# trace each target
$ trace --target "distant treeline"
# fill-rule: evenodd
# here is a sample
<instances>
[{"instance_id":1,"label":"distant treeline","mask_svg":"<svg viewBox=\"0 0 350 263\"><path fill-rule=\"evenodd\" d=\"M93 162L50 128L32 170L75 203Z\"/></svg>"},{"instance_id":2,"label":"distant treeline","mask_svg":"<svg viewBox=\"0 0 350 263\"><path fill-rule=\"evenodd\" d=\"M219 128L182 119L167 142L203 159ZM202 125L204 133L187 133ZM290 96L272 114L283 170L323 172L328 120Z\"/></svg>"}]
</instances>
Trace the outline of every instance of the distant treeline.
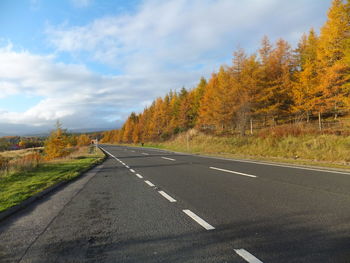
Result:
<instances>
[{"instance_id":1,"label":"distant treeline","mask_svg":"<svg viewBox=\"0 0 350 263\"><path fill-rule=\"evenodd\" d=\"M14 150L19 149L31 148L36 147L40 147L44 145L44 142L45 138L43 137L30 137L10 136L5 136L0 138L0 151Z\"/></svg>"},{"instance_id":2,"label":"distant treeline","mask_svg":"<svg viewBox=\"0 0 350 263\"><path fill-rule=\"evenodd\" d=\"M224 65L207 80L202 78L194 89L188 90L182 88L180 92L170 92L162 98L158 98L140 114L131 113L121 129L104 132L103 142L139 142L166 139L177 133L194 127L216 133L231 133L238 130L243 136L246 129L251 120L264 121L268 120L276 124L285 122L292 119L308 121L316 118L331 117L335 119L340 115L347 114L350 104L350 1L334 0L328 12L328 18L318 34L312 29L301 37L297 47L293 49L287 41L280 39L272 45L267 36L263 38L260 49L254 54L247 55L243 49L239 49L234 52L231 66Z\"/></svg>"},{"instance_id":3,"label":"distant treeline","mask_svg":"<svg viewBox=\"0 0 350 263\"><path fill-rule=\"evenodd\" d=\"M61 128L60 123L58 128L51 132L50 136L31 137L17 136L8 136L0 137L0 152L4 151L13 150L32 148L37 147L41 147L45 146L50 139L53 133L60 131L58 136L59 140L56 144L61 144L65 145L65 147L69 148L71 147L89 145L93 139L99 139L103 137L102 136L101 132L97 132L85 134L73 134L69 133L64 129Z\"/></svg>"}]
</instances>

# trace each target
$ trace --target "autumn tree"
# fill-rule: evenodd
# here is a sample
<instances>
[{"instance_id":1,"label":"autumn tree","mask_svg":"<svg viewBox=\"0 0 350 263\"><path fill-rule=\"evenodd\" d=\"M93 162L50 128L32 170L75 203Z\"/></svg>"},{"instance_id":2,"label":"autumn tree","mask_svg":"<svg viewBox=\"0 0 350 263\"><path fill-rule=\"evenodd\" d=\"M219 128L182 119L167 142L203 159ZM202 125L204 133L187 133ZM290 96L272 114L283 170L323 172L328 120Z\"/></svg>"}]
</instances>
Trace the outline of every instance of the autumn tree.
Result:
<instances>
[{"instance_id":1,"label":"autumn tree","mask_svg":"<svg viewBox=\"0 0 350 263\"><path fill-rule=\"evenodd\" d=\"M138 119L137 115L133 112L132 112L123 126L122 131L123 131L122 140L123 142L127 143L131 143L133 140L133 131L138 120Z\"/></svg>"},{"instance_id":2,"label":"autumn tree","mask_svg":"<svg viewBox=\"0 0 350 263\"><path fill-rule=\"evenodd\" d=\"M198 128L205 129L213 129L215 126L215 122L213 113L212 108L213 103L214 105L214 100L215 88L216 90L218 80L217 76L218 75L213 73L207 84L202 97L200 101L200 104L197 124L196 124Z\"/></svg>"},{"instance_id":3,"label":"autumn tree","mask_svg":"<svg viewBox=\"0 0 350 263\"><path fill-rule=\"evenodd\" d=\"M346 5L342 0L333 0L331 7L328 12L327 21L321 29L321 31L317 53L318 61L320 65L318 73L320 77L319 92L321 93L322 99L320 103L321 108L320 111L330 111L334 113L334 117L336 118L340 109L345 106L349 96L350 66L348 59L350 48L349 42L350 36L350 23L349 0Z\"/></svg>"},{"instance_id":4,"label":"autumn tree","mask_svg":"<svg viewBox=\"0 0 350 263\"><path fill-rule=\"evenodd\" d=\"M58 120L56 124L56 129L50 133L50 135L45 142L45 150L46 158L48 159L52 159L67 156L70 152L67 146L68 146L68 137L65 130L62 129L62 125Z\"/></svg>"},{"instance_id":5,"label":"autumn tree","mask_svg":"<svg viewBox=\"0 0 350 263\"><path fill-rule=\"evenodd\" d=\"M191 122L191 127L193 127L197 124L200 112L201 101L205 93L207 86L207 80L203 77L202 76L196 88L191 92L192 94L191 113L193 117L192 124Z\"/></svg>"},{"instance_id":6,"label":"autumn tree","mask_svg":"<svg viewBox=\"0 0 350 263\"><path fill-rule=\"evenodd\" d=\"M293 65L291 49L289 44L284 39L280 39L276 42L276 46L273 48L267 38L265 37L262 42L262 46L260 50L261 68L261 80L260 84L263 90L257 100L260 105L259 109L259 113L265 114L267 116L272 116L274 122L280 117L289 113L292 102L291 89L292 91L292 81Z\"/></svg>"},{"instance_id":7,"label":"autumn tree","mask_svg":"<svg viewBox=\"0 0 350 263\"><path fill-rule=\"evenodd\" d=\"M308 36L304 35L300 41L297 49L295 50L297 70L295 74L295 81L293 87L293 98L294 102L293 109L295 113L302 114L306 114L307 121L308 123L312 111L316 110L318 111L317 107L320 103L320 94L318 90L319 79L318 72L317 54L318 42L318 37L313 29L311 29Z\"/></svg>"},{"instance_id":8,"label":"autumn tree","mask_svg":"<svg viewBox=\"0 0 350 263\"><path fill-rule=\"evenodd\" d=\"M89 136L85 134L80 134L82 135L78 136L77 141L77 145L80 146L86 146L90 144L91 142L91 140Z\"/></svg>"},{"instance_id":9,"label":"autumn tree","mask_svg":"<svg viewBox=\"0 0 350 263\"><path fill-rule=\"evenodd\" d=\"M259 106L256 102L255 98L259 96L260 92L262 92L260 88L259 83L261 77L260 64L255 54L249 57L243 56L241 61L242 65L239 71L235 70L233 72L237 88L236 91L236 104L235 108L236 112L236 117L240 131L240 135L245 135L246 126L248 120L253 120L254 115L257 110ZM239 62L234 62L234 64Z\"/></svg>"}]
</instances>

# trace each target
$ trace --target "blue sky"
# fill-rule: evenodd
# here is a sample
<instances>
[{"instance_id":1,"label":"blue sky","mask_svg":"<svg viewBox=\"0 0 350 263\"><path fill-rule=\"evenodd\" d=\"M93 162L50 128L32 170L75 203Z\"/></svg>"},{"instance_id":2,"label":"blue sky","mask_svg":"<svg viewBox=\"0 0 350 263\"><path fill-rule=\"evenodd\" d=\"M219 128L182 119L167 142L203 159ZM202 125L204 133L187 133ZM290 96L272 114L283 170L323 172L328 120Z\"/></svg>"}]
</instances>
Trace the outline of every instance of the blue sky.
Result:
<instances>
[{"instance_id":1,"label":"blue sky","mask_svg":"<svg viewBox=\"0 0 350 263\"><path fill-rule=\"evenodd\" d=\"M0 0L0 134L26 134L48 132L59 118L65 127L72 130L104 130L118 127L131 111L140 111L158 96L162 96L171 89L176 90L184 86L188 88L194 87L201 76L207 77L223 63L230 64L233 51L240 46L250 53L258 49L261 38L267 34L273 42L281 37L289 41L294 47L302 34L312 27L318 30L326 20L326 13L332 0L296 0L292 1L278 0L130 0L126 1L118 0Z\"/></svg>"}]
</instances>

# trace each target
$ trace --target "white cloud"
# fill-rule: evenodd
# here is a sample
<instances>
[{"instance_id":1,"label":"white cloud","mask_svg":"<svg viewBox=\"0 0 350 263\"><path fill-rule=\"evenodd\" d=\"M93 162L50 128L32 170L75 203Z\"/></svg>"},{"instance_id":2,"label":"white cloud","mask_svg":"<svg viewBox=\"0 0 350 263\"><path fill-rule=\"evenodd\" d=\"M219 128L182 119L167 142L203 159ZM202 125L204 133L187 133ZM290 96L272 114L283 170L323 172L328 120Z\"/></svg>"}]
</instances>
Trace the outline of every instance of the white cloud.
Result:
<instances>
[{"instance_id":1,"label":"white cloud","mask_svg":"<svg viewBox=\"0 0 350 263\"><path fill-rule=\"evenodd\" d=\"M275 0L249 0L245 1L231 0L170 0L166 1L158 0L145 1L135 13L99 18L84 26L51 26L47 30L50 43L59 51L65 51L74 53L87 52L92 55L92 59L121 69L130 73L148 73L170 68L175 66L182 71L190 65L203 64L210 64L214 61L226 59L238 45L250 49L257 48L259 42L263 35L268 34L273 38L284 37L288 40L295 42L301 33L307 31L310 26L317 26L313 12L321 4L317 1L307 0L298 0L290 2Z\"/></svg>"},{"instance_id":2,"label":"white cloud","mask_svg":"<svg viewBox=\"0 0 350 263\"><path fill-rule=\"evenodd\" d=\"M8 112L0 109L0 119L2 123L23 124L42 126L51 124L59 117L69 128L107 127L110 120L122 120L133 110L140 110L156 97L162 95L171 89L178 89L183 86L192 87L199 79L201 75L207 76L222 63L230 61L232 52L238 45L251 51L257 49L261 38L266 34L275 39L282 37L295 43L301 34L311 27L318 28L325 19L325 14L321 13L326 10L331 0L324 1L310 0L283 1L277 0L172 0L144 0L133 13L125 13L96 19L85 25L77 26L67 24L47 26L46 31L48 40L54 49L56 55L36 55L26 51L15 52L10 44L0 49L0 81L1 97L19 94L27 94L44 98L35 106L22 113ZM112 77L94 73L81 63L97 62L121 73ZM80 64L57 63L62 53L72 54L73 61L80 61ZM83 7L91 4L91 0L71 0L76 7ZM0 132L5 125L0 124Z\"/></svg>"},{"instance_id":3,"label":"white cloud","mask_svg":"<svg viewBox=\"0 0 350 263\"><path fill-rule=\"evenodd\" d=\"M98 128L103 129L117 126L116 121L121 121L128 115L130 110L140 110L154 98L159 95L160 85L164 85L164 77L169 80L178 78L171 74L159 76L155 75L151 78L145 78L141 76L106 76L97 74L88 70L85 66L72 64L56 63L54 55L44 56L32 54L27 51L15 52L10 45L0 49L0 91L0 99L12 95L21 96L28 95L33 97L38 96L43 98L39 103L23 112L11 112L0 108L0 133L9 132L4 130L5 124L25 124L35 126L49 127L58 119L62 120L65 126L73 129ZM164 90L175 89L174 82L164 86ZM182 79L183 83L189 79ZM157 82L162 79L161 84Z\"/></svg>"},{"instance_id":4,"label":"white cloud","mask_svg":"<svg viewBox=\"0 0 350 263\"><path fill-rule=\"evenodd\" d=\"M14 83L6 81L1 81L0 79L0 98L4 98L8 96L14 95L19 93L19 89L18 88Z\"/></svg>"}]
</instances>

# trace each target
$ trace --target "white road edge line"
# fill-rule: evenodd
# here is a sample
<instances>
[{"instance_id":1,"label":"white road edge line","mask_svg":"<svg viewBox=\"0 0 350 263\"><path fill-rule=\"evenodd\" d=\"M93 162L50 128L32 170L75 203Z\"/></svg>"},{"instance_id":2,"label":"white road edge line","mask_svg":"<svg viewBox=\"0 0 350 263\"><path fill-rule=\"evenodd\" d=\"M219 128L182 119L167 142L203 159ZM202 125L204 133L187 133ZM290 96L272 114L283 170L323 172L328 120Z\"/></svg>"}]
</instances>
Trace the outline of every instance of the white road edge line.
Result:
<instances>
[{"instance_id":1,"label":"white road edge line","mask_svg":"<svg viewBox=\"0 0 350 263\"><path fill-rule=\"evenodd\" d=\"M232 162L251 163L259 165L273 166L287 168L298 169L303 170L307 170L321 172L339 174L350 175L350 172L332 171L334 170L321 169L305 167L288 165L271 163L265 162L252 161L248 160L232 159L216 157L208 156L201 156L199 155L195 157L204 158L206 158L219 160L223 160ZM190 156L195 156L193 155L187 154Z\"/></svg>"},{"instance_id":2,"label":"white road edge line","mask_svg":"<svg viewBox=\"0 0 350 263\"><path fill-rule=\"evenodd\" d=\"M253 178L257 178L257 176L243 173L229 170L218 168L214 167L210 167L208 168L212 169L225 172L230 173L236 174L249 177Z\"/></svg>"},{"instance_id":3,"label":"white road edge line","mask_svg":"<svg viewBox=\"0 0 350 263\"><path fill-rule=\"evenodd\" d=\"M137 173L136 176L141 179L144 177L142 176L141 175Z\"/></svg>"},{"instance_id":4,"label":"white road edge line","mask_svg":"<svg viewBox=\"0 0 350 263\"><path fill-rule=\"evenodd\" d=\"M261 261L253 255L244 249L234 249L235 252L245 260L250 263L264 263Z\"/></svg>"},{"instance_id":5,"label":"white road edge line","mask_svg":"<svg viewBox=\"0 0 350 263\"><path fill-rule=\"evenodd\" d=\"M101 147L101 149L107 153L109 155L114 158L116 158L116 157L106 150Z\"/></svg>"},{"instance_id":6,"label":"white road edge line","mask_svg":"<svg viewBox=\"0 0 350 263\"><path fill-rule=\"evenodd\" d=\"M172 161L177 161L174 159L165 157L161 157L161 158Z\"/></svg>"},{"instance_id":7,"label":"white road edge line","mask_svg":"<svg viewBox=\"0 0 350 263\"><path fill-rule=\"evenodd\" d=\"M158 191L160 194L170 202L176 202L176 200L169 195L163 191Z\"/></svg>"},{"instance_id":8,"label":"white road edge line","mask_svg":"<svg viewBox=\"0 0 350 263\"><path fill-rule=\"evenodd\" d=\"M273 166L287 168L298 169L303 170L307 170L321 172L339 174L350 175L350 172L343 171L330 170L324 169L320 169L308 167L304 167L295 165L296 166L285 164L270 163L262 161L247 160L241 159L233 159L218 157L190 154L181 152L171 151L159 150L154 148L148 147L148 150L151 150L157 152L166 152L172 154L181 154L196 157L210 159L222 160L227 161L233 162L250 163L261 165Z\"/></svg>"},{"instance_id":9,"label":"white road edge line","mask_svg":"<svg viewBox=\"0 0 350 263\"><path fill-rule=\"evenodd\" d=\"M207 230L212 230L216 228L214 227L195 214L191 211L187 209L185 210L181 210L190 217L200 225L206 229Z\"/></svg>"},{"instance_id":10,"label":"white road edge line","mask_svg":"<svg viewBox=\"0 0 350 263\"><path fill-rule=\"evenodd\" d=\"M129 170L133 173L135 173L135 170L131 169Z\"/></svg>"},{"instance_id":11,"label":"white road edge line","mask_svg":"<svg viewBox=\"0 0 350 263\"><path fill-rule=\"evenodd\" d=\"M126 166L126 164L124 163L116 157L106 150L101 147L102 150L105 151L105 152L116 160L120 162L120 163L124 165L128 168L130 167Z\"/></svg>"},{"instance_id":12,"label":"white road edge line","mask_svg":"<svg viewBox=\"0 0 350 263\"><path fill-rule=\"evenodd\" d=\"M155 185L149 181L147 180L145 180L145 183L152 187L156 186Z\"/></svg>"}]
</instances>

